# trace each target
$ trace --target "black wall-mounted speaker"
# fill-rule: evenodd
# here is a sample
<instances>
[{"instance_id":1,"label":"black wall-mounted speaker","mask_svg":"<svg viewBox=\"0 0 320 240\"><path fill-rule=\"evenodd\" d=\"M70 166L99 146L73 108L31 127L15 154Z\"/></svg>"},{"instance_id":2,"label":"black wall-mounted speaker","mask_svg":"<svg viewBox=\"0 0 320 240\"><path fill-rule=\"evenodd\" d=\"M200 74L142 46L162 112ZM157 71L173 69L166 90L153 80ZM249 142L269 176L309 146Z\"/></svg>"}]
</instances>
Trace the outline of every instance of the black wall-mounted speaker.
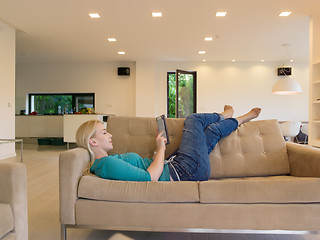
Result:
<instances>
[{"instance_id":1,"label":"black wall-mounted speaker","mask_svg":"<svg viewBox=\"0 0 320 240\"><path fill-rule=\"evenodd\" d=\"M128 67L118 67L118 75L121 76L129 76L130 74L130 68Z\"/></svg>"},{"instance_id":2,"label":"black wall-mounted speaker","mask_svg":"<svg viewBox=\"0 0 320 240\"><path fill-rule=\"evenodd\" d=\"M291 76L292 72L292 68L290 67L279 67L277 70L278 77L279 76Z\"/></svg>"},{"instance_id":3,"label":"black wall-mounted speaker","mask_svg":"<svg viewBox=\"0 0 320 240\"><path fill-rule=\"evenodd\" d=\"M107 122L107 120L109 116L103 116L103 122Z\"/></svg>"}]
</instances>

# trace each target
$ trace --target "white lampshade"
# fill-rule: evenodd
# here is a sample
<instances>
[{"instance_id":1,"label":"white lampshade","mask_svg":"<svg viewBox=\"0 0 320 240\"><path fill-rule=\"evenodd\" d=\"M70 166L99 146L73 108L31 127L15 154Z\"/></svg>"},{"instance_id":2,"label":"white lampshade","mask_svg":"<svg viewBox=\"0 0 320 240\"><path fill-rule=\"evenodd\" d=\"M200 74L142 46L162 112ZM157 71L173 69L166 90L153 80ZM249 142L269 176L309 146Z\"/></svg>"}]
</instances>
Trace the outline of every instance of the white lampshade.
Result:
<instances>
[{"instance_id":1,"label":"white lampshade","mask_svg":"<svg viewBox=\"0 0 320 240\"><path fill-rule=\"evenodd\" d=\"M287 77L282 77L274 84L272 89L272 93L282 95L289 95L298 94L302 92L302 90L300 84L295 80L291 78L286 76Z\"/></svg>"}]
</instances>

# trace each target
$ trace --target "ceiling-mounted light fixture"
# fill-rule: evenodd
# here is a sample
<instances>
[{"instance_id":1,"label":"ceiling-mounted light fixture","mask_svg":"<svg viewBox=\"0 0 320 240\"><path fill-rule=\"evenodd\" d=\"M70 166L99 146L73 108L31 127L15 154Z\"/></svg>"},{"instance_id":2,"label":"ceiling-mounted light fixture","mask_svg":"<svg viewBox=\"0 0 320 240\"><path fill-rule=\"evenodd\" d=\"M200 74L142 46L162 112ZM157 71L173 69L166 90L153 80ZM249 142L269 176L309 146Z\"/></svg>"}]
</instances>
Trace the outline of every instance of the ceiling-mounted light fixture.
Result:
<instances>
[{"instance_id":1,"label":"ceiling-mounted light fixture","mask_svg":"<svg viewBox=\"0 0 320 240\"><path fill-rule=\"evenodd\" d=\"M90 18L96 19L100 18L100 15L97 13L89 13L88 16L89 14Z\"/></svg>"},{"instance_id":2,"label":"ceiling-mounted light fixture","mask_svg":"<svg viewBox=\"0 0 320 240\"><path fill-rule=\"evenodd\" d=\"M162 12L152 12L152 17L162 17Z\"/></svg>"},{"instance_id":3,"label":"ceiling-mounted light fixture","mask_svg":"<svg viewBox=\"0 0 320 240\"><path fill-rule=\"evenodd\" d=\"M273 94L284 95L292 95L301 93L302 91L300 84L295 80L290 77L292 72L290 67L285 66L285 63L288 59L288 54L287 49L289 45L290 44L282 44L282 47L285 47L285 59L282 67L278 68L278 76L281 78L273 85L272 92Z\"/></svg>"},{"instance_id":4,"label":"ceiling-mounted light fixture","mask_svg":"<svg viewBox=\"0 0 320 240\"><path fill-rule=\"evenodd\" d=\"M279 16L284 17L290 16L289 15L293 12L287 12L289 11L285 12L281 12L279 15Z\"/></svg>"},{"instance_id":5,"label":"ceiling-mounted light fixture","mask_svg":"<svg viewBox=\"0 0 320 240\"><path fill-rule=\"evenodd\" d=\"M227 13L228 12L222 11L220 12L216 12L216 17L225 17Z\"/></svg>"}]
</instances>

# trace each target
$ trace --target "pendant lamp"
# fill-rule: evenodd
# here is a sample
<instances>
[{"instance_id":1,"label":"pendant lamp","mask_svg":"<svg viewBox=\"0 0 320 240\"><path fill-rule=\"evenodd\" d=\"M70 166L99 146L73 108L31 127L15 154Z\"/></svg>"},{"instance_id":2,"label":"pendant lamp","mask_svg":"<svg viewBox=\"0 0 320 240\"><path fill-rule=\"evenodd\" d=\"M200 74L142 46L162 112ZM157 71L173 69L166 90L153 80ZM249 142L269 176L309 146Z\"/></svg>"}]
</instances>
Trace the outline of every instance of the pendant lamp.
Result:
<instances>
[{"instance_id":1,"label":"pendant lamp","mask_svg":"<svg viewBox=\"0 0 320 240\"><path fill-rule=\"evenodd\" d=\"M290 77L291 75L291 67L285 67L283 63L283 65L281 68L278 68L278 72L279 80L274 84L272 88L272 92L273 94L284 95L292 95L301 93L302 91L300 84L295 80ZM287 51L289 44L281 44L283 45L281 46L286 48L286 52L285 50L286 56L284 62L288 59L287 56L288 56Z\"/></svg>"},{"instance_id":2,"label":"pendant lamp","mask_svg":"<svg viewBox=\"0 0 320 240\"><path fill-rule=\"evenodd\" d=\"M272 92L273 94L284 95L292 95L301 93L302 91L300 84L295 80L288 76L284 76L286 77L280 77L280 79L273 85Z\"/></svg>"}]
</instances>

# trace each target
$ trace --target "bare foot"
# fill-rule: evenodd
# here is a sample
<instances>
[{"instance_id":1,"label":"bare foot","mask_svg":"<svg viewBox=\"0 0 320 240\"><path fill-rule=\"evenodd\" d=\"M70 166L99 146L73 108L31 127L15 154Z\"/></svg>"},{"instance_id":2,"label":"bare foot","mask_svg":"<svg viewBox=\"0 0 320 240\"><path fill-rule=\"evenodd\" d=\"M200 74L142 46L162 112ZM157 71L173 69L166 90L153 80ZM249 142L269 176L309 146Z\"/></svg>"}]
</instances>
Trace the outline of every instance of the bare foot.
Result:
<instances>
[{"instance_id":1,"label":"bare foot","mask_svg":"<svg viewBox=\"0 0 320 240\"><path fill-rule=\"evenodd\" d=\"M261 108L254 108L246 114L235 119L239 120L238 121L239 125L249 121L253 119L258 117L261 112Z\"/></svg>"},{"instance_id":2,"label":"bare foot","mask_svg":"<svg viewBox=\"0 0 320 240\"><path fill-rule=\"evenodd\" d=\"M224 112L221 113L221 115L223 115L225 119L230 118L232 117L234 112L233 107L229 105L225 105L224 108Z\"/></svg>"}]
</instances>

